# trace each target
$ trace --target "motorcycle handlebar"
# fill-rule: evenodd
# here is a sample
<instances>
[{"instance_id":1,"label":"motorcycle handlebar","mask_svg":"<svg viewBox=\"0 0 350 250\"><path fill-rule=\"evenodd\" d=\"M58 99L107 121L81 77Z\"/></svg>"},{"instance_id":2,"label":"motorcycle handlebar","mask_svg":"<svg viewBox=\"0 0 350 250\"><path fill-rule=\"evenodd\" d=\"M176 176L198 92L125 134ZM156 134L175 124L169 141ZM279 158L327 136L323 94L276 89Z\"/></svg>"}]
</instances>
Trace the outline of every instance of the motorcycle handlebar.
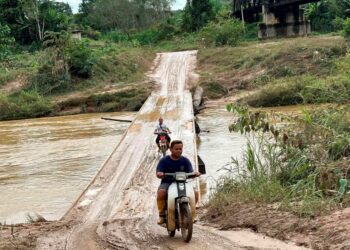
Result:
<instances>
[{"instance_id":1,"label":"motorcycle handlebar","mask_svg":"<svg viewBox=\"0 0 350 250\"><path fill-rule=\"evenodd\" d=\"M176 177L176 173L165 173L164 176L164 178L169 177L175 178ZM186 177L189 178L193 178L197 177L195 173L191 172L193 173L186 173Z\"/></svg>"},{"instance_id":2,"label":"motorcycle handlebar","mask_svg":"<svg viewBox=\"0 0 350 250\"><path fill-rule=\"evenodd\" d=\"M169 134L172 132L154 132L154 134L161 135L162 134L167 135L165 134Z\"/></svg>"}]
</instances>

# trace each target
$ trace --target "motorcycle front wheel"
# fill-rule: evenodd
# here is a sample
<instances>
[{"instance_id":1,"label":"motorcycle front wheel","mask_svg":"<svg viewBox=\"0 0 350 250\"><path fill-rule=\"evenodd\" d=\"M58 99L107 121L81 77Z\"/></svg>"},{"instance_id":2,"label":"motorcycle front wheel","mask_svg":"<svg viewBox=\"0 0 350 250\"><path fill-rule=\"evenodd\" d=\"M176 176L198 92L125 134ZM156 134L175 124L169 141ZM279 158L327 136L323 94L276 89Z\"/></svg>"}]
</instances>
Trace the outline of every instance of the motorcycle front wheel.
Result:
<instances>
[{"instance_id":1,"label":"motorcycle front wheel","mask_svg":"<svg viewBox=\"0 0 350 250\"><path fill-rule=\"evenodd\" d=\"M161 150L163 157L166 156L167 147L165 146L161 146Z\"/></svg>"},{"instance_id":2,"label":"motorcycle front wheel","mask_svg":"<svg viewBox=\"0 0 350 250\"><path fill-rule=\"evenodd\" d=\"M168 231L168 235L171 237L174 237L176 232L175 230L171 231Z\"/></svg>"},{"instance_id":3,"label":"motorcycle front wheel","mask_svg":"<svg viewBox=\"0 0 350 250\"><path fill-rule=\"evenodd\" d=\"M190 241L192 237L193 227L192 213L191 212L190 205L186 203L180 205L180 218L181 216L180 223L181 223L180 226L181 230L182 238L185 242L189 242Z\"/></svg>"}]
</instances>

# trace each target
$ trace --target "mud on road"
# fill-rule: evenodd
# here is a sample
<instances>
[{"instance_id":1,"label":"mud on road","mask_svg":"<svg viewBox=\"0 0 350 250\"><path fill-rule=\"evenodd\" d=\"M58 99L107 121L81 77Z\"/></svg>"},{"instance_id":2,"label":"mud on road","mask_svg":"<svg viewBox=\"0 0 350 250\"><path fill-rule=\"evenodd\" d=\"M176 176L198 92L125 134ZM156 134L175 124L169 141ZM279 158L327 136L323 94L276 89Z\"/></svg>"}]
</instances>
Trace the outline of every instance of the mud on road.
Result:
<instances>
[{"instance_id":1,"label":"mud on road","mask_svg":"<svg viewBox=\"0 0 350 250\"><path fill-rule=\"evenodd\" d=\"M197 166L192 100L190 90L190 80L196 64L196 51L179 52L159 54L156 60L156 67L150 76L157 85L151 96L147 100L124 135L121 141L89 186L60 221L56 222L2 228L1 233L0 248L9 249L19 248L26 249L30 248L45 249L176 249L298 249L296 246L264 237L260 235L245 231L229 231L225 232L206 226L199 221L195 225L193 238L190 243L184 243L180 237L169 238L165 229L156 225L157 215L155 198L157 187L159 183L155 176L155 167L160 158L155 145L153 132L157 120L161 115L172 131L172 139L182 139L184 143L184 154Z\"/></svg>"}]
</instances>

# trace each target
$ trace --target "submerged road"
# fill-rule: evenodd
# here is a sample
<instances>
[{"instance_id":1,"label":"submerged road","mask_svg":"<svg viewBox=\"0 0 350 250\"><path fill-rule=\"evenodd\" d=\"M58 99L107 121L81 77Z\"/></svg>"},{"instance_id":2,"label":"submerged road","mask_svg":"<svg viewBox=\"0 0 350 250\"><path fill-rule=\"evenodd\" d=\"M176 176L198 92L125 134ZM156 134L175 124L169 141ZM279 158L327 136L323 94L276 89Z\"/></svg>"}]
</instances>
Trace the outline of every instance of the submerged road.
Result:
<instances>
[{"instance_id":1,"label":"submerged road","mask_svg":"<svg viewBox=\"0 0 350 250\"><path fill-rule=\"evenodd\" d=\"M155 168L160 158L155 143L153 132L160 115L172 131L171 138L184 140L184 150L183 154L189 158L194 166L197 167L196 152L196 144L194 128L194 117L192 107L192 98L189 89L190 79L196 64L196 51L184 51L186 52L163 53L158 55L151 77L157 86L138 113L119 144L91 183L67 213L62 220L67 226L63 229L43 235L38 240L37 249L82 249L86 250L91 249L239 249L249 247L249 249L297 249L297 247L281 242L255 235L240 234L220 231L201 225L195 225L193 238L190 243L184 243L180 237L169 238L165 229L156 225L157 213L155 198L157 187L159 183L155 176ZM240 236L248 240L248 243L241 243ZM256 246L249 240L254 241L259 242Z\"/></svg>"}]
</instances>

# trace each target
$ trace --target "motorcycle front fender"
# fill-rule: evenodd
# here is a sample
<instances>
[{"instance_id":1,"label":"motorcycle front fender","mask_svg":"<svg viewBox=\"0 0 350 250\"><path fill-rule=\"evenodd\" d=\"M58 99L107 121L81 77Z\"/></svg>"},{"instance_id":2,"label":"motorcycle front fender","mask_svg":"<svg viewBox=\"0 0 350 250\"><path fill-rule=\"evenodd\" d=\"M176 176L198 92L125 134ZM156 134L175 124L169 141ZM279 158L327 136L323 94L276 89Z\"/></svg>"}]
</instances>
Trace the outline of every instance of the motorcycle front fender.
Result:
<instances>
[{"instance_id":1,"label":"motorcycle front fender","mask_svg":"<svg viewBox=\"0 0 350 250\"><path fill-rule=\"evenodd\" d=\"M196 209L195 194L193 186L193 182L191 181L190 181L186 183L186 194L189 199L189 202L192 214L192 218L195 219L196 213Z\"/></svg>"},{"instance_id":2,"label":"motorcycle front fender","mask_svg":"<svg viewBox=\"0 0 350 250\"><path fill-rule=\"evenodd\" d=\"M168 231L174 231L176 228L176 224L175 215L176 207L175 200L178 196L178 193L177 186L176 182L174 182L169 186L168 191L167 210L168 210L167 227Z\"/></svg>"},{"instance_id":3,"label":"motorcycle front fender","mask_svg":"<svg viewBox=\"0 0 350 250\"><path fill-rule=\"evenodd\" d=\"M181 198L177 199L179 197L178 193L177 184L178 183L174 182L169 186L168 193L167 208L168 212L167 217L167 227L168 231L174 231L176 228L176 221L175 217L176 207L177 206L176 202L176 200L178 204L185 203L189 203L191 210L193 220L195 217L195 195L192 181L190 181L185 184L186 186L186 196Z\"/></svg>"}]
</instances>

